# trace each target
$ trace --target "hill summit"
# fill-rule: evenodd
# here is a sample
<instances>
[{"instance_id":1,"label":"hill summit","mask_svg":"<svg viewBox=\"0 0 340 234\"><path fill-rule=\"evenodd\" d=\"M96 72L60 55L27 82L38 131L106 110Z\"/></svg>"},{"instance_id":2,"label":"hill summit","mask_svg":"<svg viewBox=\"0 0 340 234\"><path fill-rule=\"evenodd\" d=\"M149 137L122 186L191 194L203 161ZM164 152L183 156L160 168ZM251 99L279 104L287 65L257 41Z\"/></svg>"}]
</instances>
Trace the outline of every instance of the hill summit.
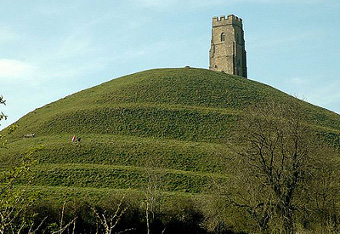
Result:
<instances>
[{"instance_id":1,"label":"hill summit","mask_svg":"<svg viewBox=\"0 0 340 234\"><path fill-rule=\"evenodd\" d=\"M340 122L339 115L301 101L269 86L250 80L228 74L201 69L189 68L179 69L158 69L141 72L115 79L97 86L66 97L62 99L35 110L22 118L16 123L20 125L19 130L15 133L16 139L21 139L23 135L35 133L39 136L45 136L53 134L104 134L125 135L147 137L158 137L194 141L222 142L228 134L230 126L238 113L248 106L253 104L267 102L271 100L278 103L286 103L301 102L309 123L340 130Z\"/></svg>"}]
</instances>

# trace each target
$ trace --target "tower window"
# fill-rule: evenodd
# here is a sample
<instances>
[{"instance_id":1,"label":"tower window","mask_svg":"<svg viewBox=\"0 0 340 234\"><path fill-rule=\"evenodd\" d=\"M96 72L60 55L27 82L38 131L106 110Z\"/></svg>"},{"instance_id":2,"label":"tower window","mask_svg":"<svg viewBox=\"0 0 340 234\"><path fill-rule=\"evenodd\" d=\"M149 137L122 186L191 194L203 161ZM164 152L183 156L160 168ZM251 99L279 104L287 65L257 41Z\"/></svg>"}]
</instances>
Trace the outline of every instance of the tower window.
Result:
<instances>
[{"instance_id":1,"label":"tower window","mask_svg":"<svg viewBox=\"0 0 340 234\"><path fill-rule=\"evenodd\" d=\"M223 31L221 34L221 41L225 41L225 33Z\"/></svg>"}]
</instances>

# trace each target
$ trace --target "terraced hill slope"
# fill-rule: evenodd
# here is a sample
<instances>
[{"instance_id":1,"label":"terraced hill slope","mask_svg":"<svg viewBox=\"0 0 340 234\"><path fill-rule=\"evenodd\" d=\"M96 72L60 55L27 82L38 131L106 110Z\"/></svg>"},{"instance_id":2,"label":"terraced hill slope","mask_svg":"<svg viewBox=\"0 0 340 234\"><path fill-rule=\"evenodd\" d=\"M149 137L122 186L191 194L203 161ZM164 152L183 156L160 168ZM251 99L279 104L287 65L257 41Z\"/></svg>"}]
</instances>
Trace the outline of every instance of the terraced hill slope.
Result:
<instances>
[{"instance_id":1,"label":"terraced hill slope","mask_svg":"<svg viewBox=\"0 0 340 234\"><path fill-rule=\"evenodd\" d=\"M228 145L236 143L234 139L238 132L237 120L244 108L250 105L271 100L280 103L300 103L305 114L306 122L322 133L335 144L339 144L340 126L340 116L334 113L299 100L269 86L244 78L202 69L182 68L180 69L155 69L121 77L69 96L35 110L20 119L17 123L19 127L9 139L9 149L0 151L0 159L3 166L12 163L31 146L43 145L43 149L36 154L40 164L33 169L36 173L32 184L38 188L58 189L65 187L84 189L143 189L148 182L148 167L162 178L162 189L169 192L194 193L207 193L212 180L229 180L233 176L228 174L228 159L234 154ZM73 135L82 138L81 142L70 142ZM24 134L36 134L36 138L23 138Z\"/></svg>"}]
</instances>

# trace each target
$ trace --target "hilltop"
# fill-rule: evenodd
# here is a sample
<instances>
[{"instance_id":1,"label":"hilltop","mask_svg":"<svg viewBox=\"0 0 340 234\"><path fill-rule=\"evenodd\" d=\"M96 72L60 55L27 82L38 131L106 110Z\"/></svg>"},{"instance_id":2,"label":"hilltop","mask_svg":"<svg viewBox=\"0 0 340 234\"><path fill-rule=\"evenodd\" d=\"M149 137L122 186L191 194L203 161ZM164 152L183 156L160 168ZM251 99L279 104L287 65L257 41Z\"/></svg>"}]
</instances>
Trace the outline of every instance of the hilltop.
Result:
<instances>
[{"instance_id":1,"label":"hilltop","mask_svg":"<svg viewBox=\"0 0 340 234\"><path fill-rule=\"evenodd\" d=\"M271 100L278 103L300 102L306 114L306 120L311 124L336 130L340 130L340 122L339 115L316 106L306 103L269 86L244 78L223 73L215 72L203 69L183 68L181 69L158 69L141 72L115 79L97 86L66 97L62 99L35 110L22 118L16 123L21 126L15 135L15 139L21 139L23 134L35 133L39 136L45 136L53 134L106 134L139 136L198 141L221 142L225 136L227 125L231 123L229 119L234 117L247 106Z\"/></svg>"}]
</instances>

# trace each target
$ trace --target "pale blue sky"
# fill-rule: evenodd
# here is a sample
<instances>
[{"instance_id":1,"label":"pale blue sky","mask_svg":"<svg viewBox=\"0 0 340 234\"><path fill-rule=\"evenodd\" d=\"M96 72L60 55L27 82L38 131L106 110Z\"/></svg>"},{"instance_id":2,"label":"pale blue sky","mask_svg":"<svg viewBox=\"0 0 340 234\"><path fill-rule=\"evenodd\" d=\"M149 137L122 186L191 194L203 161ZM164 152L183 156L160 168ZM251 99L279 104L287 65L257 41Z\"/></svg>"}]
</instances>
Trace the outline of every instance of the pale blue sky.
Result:
<instances>
[{"instance_id":1,"label":"pale blue sky","mask_svg":"<svg viewBox=\"0 0 340 234\"><path fill-rule=\"evenodd\" d=\"M208 57L211 33L211 18L215 16L234 14L242 18L244 23L249 78L266 84L340 114L340 0L154 0L6 0L0 0L0 93L7 101L7 106L1 108L10 118L1 125L0 129L12 123L27 113L46 104L78 91L124 75L148 69L166 67L182 67L189 65L193 67L208 68Z\"/></svg>"}]
</instances>

